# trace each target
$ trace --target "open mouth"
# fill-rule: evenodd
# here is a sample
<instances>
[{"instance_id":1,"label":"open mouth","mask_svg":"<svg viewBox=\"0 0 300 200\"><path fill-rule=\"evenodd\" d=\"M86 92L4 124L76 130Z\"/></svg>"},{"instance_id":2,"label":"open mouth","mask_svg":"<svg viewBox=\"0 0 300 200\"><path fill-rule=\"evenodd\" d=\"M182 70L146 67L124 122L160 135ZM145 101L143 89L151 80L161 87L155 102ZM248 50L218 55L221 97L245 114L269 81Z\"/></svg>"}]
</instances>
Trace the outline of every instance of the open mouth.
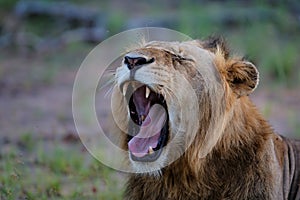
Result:
<instances>
[{"instance_id":1,"label":"open mouth","mask_svg":"<svg viewBox=\"0 0 300 200\"><path fill-rule=\"evenodd\" d=\"M167 105L163 95L157 93L150 89L148 86L140 84L138 88L134 90L131 84L128 85L128 91L130 86L132 92L130 97L128 97L128 103L131 120L129 120L129 133L127 137L128 147L130 153L131 159L135 161L148 162L152 162L158 159L162 152L163 148L167 143L169 131L169 126L168 124L169 118L167 110Z\"/></svg>"}]
</instances>

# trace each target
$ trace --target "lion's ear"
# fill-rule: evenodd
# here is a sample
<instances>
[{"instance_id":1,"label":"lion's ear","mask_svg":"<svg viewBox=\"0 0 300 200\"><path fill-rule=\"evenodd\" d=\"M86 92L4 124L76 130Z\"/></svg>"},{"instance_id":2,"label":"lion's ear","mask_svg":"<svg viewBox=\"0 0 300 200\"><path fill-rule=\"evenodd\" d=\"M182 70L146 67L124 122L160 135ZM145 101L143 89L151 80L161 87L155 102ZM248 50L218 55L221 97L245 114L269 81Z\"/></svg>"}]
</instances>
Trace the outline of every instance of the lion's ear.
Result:
<instances>
[{"instance_id":1,"label":"lion's ear","mask_svg":"<svg viewBox=\"0 0 300 200\"><path fill-rule=\"evenodd\" d=\"M236 61L227 66L227 80L234 93L236 93L239 97L243 96L248 95L254 91L258 84L259 80L259 73L257 69L251 62L245 61Z\"/></svg>"}]
</instances>

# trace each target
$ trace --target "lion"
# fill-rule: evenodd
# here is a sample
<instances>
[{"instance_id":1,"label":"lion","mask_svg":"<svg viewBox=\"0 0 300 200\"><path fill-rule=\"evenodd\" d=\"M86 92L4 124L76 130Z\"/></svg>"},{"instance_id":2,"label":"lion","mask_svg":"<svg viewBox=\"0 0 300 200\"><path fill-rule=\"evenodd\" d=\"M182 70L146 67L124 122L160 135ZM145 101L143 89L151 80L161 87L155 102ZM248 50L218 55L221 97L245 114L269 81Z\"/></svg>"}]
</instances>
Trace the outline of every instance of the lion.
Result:
<instances>
[{"instance_id":1,"label":"lion","mask_svg":"<svg viewBox=\"0 0 300 200\"><path fill-rule=\"evenodd\" d=\"M275 133L271 127L251 101L249 96L255 89L259 82L259 73L255 65L243 58L231 56L223 38L210 38L206 40L196 40L180 42L151 41L127 52L123 59L121 66L117 68L115 75L115 84L112 96L113 111L115 120L121 127L122 147L127 153L128 165L135 171L129 177L124 197L126 199L174 199L178 200L195 199L232 199L236 200L249 199L300 199L300 141L288 139Z\"/></svg>"}]
</instances>

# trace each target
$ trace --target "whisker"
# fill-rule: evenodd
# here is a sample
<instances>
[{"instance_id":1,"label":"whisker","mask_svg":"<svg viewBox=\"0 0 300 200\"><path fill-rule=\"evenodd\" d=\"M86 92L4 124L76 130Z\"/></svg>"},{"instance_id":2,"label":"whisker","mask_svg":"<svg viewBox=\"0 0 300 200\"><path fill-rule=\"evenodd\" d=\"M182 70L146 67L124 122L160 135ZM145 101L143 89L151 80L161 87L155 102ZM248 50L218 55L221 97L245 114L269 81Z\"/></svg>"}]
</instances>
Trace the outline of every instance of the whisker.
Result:
<instances>
[{"instance_id":1,"label":"whisker","mask_svg":"<svg viewBox=\"0 0 300 200\"><path fill-rule=\"evenodd\" d=\"M171 98L172 98L176 97L172 91L172 89L168 86L165 85L164 88L166 89L164 91L166 95L167 95Z\"/></svg>"},{"instance_id":2,"label":"whisker","mask_svg":"<svg viewBox=\"0 0 300 200\"><path fill-rule=\"evenodd\" d=\"M106 92L104 95L105 99L106 98L111 94L112 94L113 88L115 87L111 86Z\"/></svg>"},{"instance_id":3,"label":"whisker","mask_svg":"<svg viewBox=\"0 0 300 200\"><path fill-rule=\"evenodd\" d=\"M109 74L106 76L102 76L104 77L106 77L104 78L108 80L104 80L99 83L99 86L100 84L99 90L101 90L106 87L116 82L116 78L114 74Z\"/></svg>"},{"instance_id":4,"label":"whisker","mask_svg":"<svg viewBox=\"0 0 300 200\"><path fill-rule=\"evenodd\" d=\"M116 69L106 69L106 72L111 73L113 73L115 76Z\"/></svg>"},{"instance_id":5,"label":"whisker","mask_svg":"<svg viewBox=\"0 0 300 200\"><path fill-rule=\"evenodd\" d=\"M99 87L98 86L98 91L101 91L105 89L106 88L108 88L107 91L105 91L104 97L106 98L110 93L111 95L111 93L113 89L114 84L115 86L116 80L115 71L106 71L102 78L102 80L100 80Z\"/></svg>"}]
</instances>

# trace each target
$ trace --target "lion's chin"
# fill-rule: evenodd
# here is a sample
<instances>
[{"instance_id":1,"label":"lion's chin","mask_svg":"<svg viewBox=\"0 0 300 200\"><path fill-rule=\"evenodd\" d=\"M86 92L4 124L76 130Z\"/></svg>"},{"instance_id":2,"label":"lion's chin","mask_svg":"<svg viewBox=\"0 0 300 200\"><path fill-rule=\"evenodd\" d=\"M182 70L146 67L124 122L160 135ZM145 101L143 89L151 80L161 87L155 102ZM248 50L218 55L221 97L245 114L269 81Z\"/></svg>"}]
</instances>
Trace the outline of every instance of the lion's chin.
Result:
<instances>
[{"instance_id":1,"label":"lion's chin","mask_svg":"<svg viewBox=\"0 0 300 200\"><path fill-rule=\"evenodd\" d=\"M148 161L142 162L133 160L132 157L131 153L129 153L130 160L131 166L134 172L140 174L155 176L157 176L161 175L161 169L164 168L168 159L168 150L167 148L163 148L161 151L160 155L158 157L155 161L147 162Z\"/></svg>"},{"instance_id":2,"label":"lion's chin","mask_svg":"<svg viewBox=\"0 0 300 200\"><path fill-rule=\"evenodd\" d=\"M138 162L153 162L157 160L160 156L163 150L162 148L159 149L155 151L151 148L153 147L149 147L147 154L143 155L140 158L138 154L139 153L134 153L130 151L129 152L131 160Z\"/></svg>"}]
</instances>

